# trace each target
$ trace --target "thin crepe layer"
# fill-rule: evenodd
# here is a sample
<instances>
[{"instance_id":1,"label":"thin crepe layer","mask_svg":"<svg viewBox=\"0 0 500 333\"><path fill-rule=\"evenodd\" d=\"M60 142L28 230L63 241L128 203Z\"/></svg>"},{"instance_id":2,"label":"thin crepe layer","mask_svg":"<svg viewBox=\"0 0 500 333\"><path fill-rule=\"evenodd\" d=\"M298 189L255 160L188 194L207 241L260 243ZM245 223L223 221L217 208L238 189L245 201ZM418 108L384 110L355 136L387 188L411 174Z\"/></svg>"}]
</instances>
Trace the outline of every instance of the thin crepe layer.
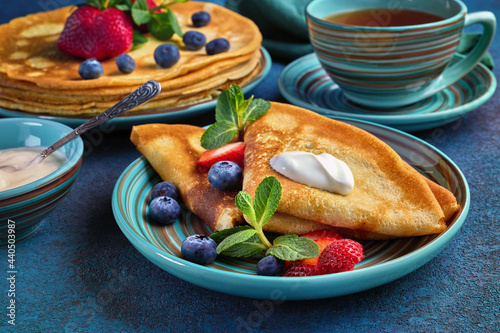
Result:
<instances>
[{"instance_id":1,"label":"thin crepe layer","mask_svg":"<svg viewBox=\"0 0 500 333\"><path fill-rule=\"evenodd\" d=\"M163 94L161 93L154 99L127 112L126 114L148 112L159 110L165 111L167 108L178 107L212 100L218 96L222 90L228 89L231 84L236 84L244 86L255 79L259 75L261 67L258 59L251 59L249 63L253 68L248 66L227 70L226 76L218 76L188 87L182 88L176 91L167 91ZM111 101L95 101L90 97L85 96L80 102L69 104L45 101L31 100L27 100L21 97L11 96L2 94L0 97L0 106L8 109L25 111L40 114L44 114L68 116L82 115L87 116L93 116L103 112L121 100L121 98Z\"/></svg>"},{"instance_id":2,"label":"thin crepe layer","mask_svg":"<svg viewBox=\"0 0 500 333\"><path fill-rule=\"evenodd\" d=\"M94 101L107 101L120 99L134 91L139 85L128 86L106 87L99 88L78 90L72 89L63 89L57 90L40 87L33 83L24 81L17 81L9 79L5 74L0 73L0 94L7 96L26 99L32 101L42 101L60 104L70 102L87 102L91 99ZM231 77L238 73L254 67L261 59L260 50L254 53L226 60L213 64L201 69L173 79L159 82L162 89L159 96L176 95L194 89L201 84L206 84L213 81Z\"/></svg>"}]
</instances>

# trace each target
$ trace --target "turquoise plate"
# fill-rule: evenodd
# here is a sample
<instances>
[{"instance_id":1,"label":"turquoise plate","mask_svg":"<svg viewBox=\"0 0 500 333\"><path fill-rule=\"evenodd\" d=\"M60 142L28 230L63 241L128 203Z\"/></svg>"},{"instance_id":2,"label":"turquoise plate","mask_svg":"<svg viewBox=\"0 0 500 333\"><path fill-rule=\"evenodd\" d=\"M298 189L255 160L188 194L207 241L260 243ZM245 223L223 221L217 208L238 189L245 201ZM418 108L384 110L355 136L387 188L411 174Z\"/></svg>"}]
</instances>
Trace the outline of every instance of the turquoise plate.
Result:
<instances>
[{"instance_id":1,"label":"turquoise plate","mask_svg":"<svg viewBox=\"0 0 500 333\"><path fill-rule=\"evenodd\" d=\"M160 226L148 221L147 206L151 188L162 180L143 156L134 161L122 174L118 180L112 196L112 206L115 218L122 231L137 250L153 263L168 272L182 279L205 288L229 294L254 298L288 300L325 298L349 294L369 289L395 280L415 270L436 256L455 235L465 221L469 208L470 200L467 182L459 168L443 153L421 140L403 132L379 125L355 120L342 120L369 131L387 143L410 164L423 174L452 191L457 198L461 209L452 220L447 230L440 234L436 235L384 241L363 241L365 258L353 271L310 277L269 277L256 275L255 270L257 259L239 259L220 257L208 266L197 265L181 258L180 249L183 238L193 234L211 234L204 223L188 210L184 210L182 217L170 226Z\"/></svg>"},{"instance_id":2,"label":"turquoise plate","mask_svg":"<svg viewBox=\"0 0 500 333\"><path fill-rule=\"evenodd\" d=\"M191 105L148 112L130 113L126 113L118 117L107 121L105 126L110 129L125 129L130 128L134 125L157 122L170 123L176 122L180 120L196 116L215 109L216 99ZM0 108L0 116L7 117L23 117L47 119L59 122L74 128L86 122L89 118L80 117L60 116L40 115L28 112L9 110ZM247 94L259 84L268 74L271 68L272 63L271 58L266 49L262 47L261 50L262 55L260 72L256 78L242 88L244 93Z\"/></svg>"},{"instance_id":3,"label":"turquoise plate","mask_svg":"<svg viewBox=\"0 0 500 333\"><path fill-rule=\"evenodd\" d=\"M462 79L433 96L411 105L388 111L370 109L353 103L346 99L340 88L326 73L321 66L315 54L313 53L298 59L286 66L279 77L278 84L282 94L291 103L311 110L326 116L339 116L374 122L386 125L406 131L418 131L438 127L455 121L467 113L474 110L487 101L493 94L497 85L496 78L488 68L480 63ZM461 56L456 55L453 61L457 61Z\"/></svg>"}]
</instances>

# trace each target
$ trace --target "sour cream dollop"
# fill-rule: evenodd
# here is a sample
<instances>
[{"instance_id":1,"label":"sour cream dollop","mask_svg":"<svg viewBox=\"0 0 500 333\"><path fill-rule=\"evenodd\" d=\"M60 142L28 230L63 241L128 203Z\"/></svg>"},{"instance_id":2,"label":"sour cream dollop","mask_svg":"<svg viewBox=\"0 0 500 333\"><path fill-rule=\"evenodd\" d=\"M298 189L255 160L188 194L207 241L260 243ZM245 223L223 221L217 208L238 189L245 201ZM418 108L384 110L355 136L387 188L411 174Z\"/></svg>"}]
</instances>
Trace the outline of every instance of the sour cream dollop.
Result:
<instances>
[{"instance_id":1,"label":"sour cream dollop","mask_svg":"<svg viewBox=\"0 0 500 333\"><path fill-rule=\"evenodd\" d=\"M354 179L351 171L346 163L327 153L316 155L308 152L296 151L289 151L273 156L270 161L271 167L276 171L288 178L299 183L334 193L345 195L349 193L354 187Z\"/></svg>"}]
</instances>

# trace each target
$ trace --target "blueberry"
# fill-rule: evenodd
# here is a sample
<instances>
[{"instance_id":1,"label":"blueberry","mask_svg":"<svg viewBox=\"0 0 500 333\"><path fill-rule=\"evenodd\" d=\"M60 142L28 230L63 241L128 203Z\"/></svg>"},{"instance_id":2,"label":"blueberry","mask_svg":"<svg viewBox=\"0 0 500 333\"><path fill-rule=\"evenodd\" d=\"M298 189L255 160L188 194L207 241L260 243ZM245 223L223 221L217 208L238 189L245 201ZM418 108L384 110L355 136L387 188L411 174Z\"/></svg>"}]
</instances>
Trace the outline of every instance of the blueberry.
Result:
<instances>
[{"instance_id":1,"label":"blueberry","mask_svg":"<svg viewBox=\"0 0 500 333\"><path fill-rule=\"evenodd\" d=\"M91 58L84 61L79 65L78 72L80 76L84 79L96 79L102 76L103 74L103 67L99 61L94 58Z\"/></svg>"},{"instance_id":2,"label":"blueberry","mask_svg":"<svg viewBox=\"0 0 500 333\"><path fill-rule=\"evenodd\" d=\"M187 237L181 244L181 253L183 258L187 260L198 264L205 265L209 264L214 261L217 255L216 249L217 243L212 239L209 236L196 234Z\"/></svg>"},{"instance_id":3,"label":"blueberry","mask_svg":"<svg viewBox=\"0 0 500 333\"><path fill-rule=\"evenodd\" d=\"M242 171L240 167L235 163L230 161L220 161L214 164L213 164L208 173L208 179L210 184L215 188L224 191L236 190L240 188L242 179Z\"/></svg>"},{"instance_id":4,"label":"blueberry","mask_svg":"<svg viewBox=\"0 0 500 333\"><path fill-rule=\"evenodd\" d=\"M223 38L219 38L213 40L206 44L206 52L208 55L212 55L228 51L230 47L230 45L227 39Z\"/></svg>"},{"instance_id":5,"label":"blueberry","mask_svg":"<svg viewBox=\"0 0 500 333\"><path fill-rule=\"evenodd\" d=\"M284 261L279 259L272 255L268 255L261 259L257 264L256 271L258 275L273 276L279 275L284 271L285 267L285 263Z\"/></svg>"},{"instance_id":6,"label":"blueberry","mask_svg":"<svg viewBox=\"0 0 500 333\"><path fill-rule=\"evenodd\" d=\"M204 34L201 33L196 31L189 31L185 33L183 37L183 41L186 47L190 50L191 50L195 51L200 49L204 46L206 42L206 38Z\"/></svg>"},{"instance_id":7,"label":"blueberry","mask_svg":"<svg viewBox=\"0 0 500 333\"><path fill-rule=\"evenodd\" d=\"M180 56L178 47L173 44L161 44L155 49L154 53L154 57L155 61L160 67L165 68L169 68L176 64L180 60Z\"/></svg>"},{"instance_id":8,"label":"blueberry","mask_svg":"<svg viewBox=\"0 0 500 333\"><path fill-rule=\"evenodd\" d=\"M151 193L151 200L157 197L162 196L166 196L171 198L175 200L177 200L178 196L178 191L176 187L173 183L166 181L165 182L161 182L155 185L152 190Z\"/></svg>"},{"instance_id":9,"label":"blueberry","mask_svg":"<svg viewBox=\"0 0 500 333\"><path fill-rule=\"evenodd\" d=\"M157 222L166 225L171 224L180 216L181 210L179 205L176 200L166 196L155 197L150 203L149 206L149 214L152 219Z\"/></svg>"},{"instance_id":10,"label":"blueberry","mask_svg":"<svg viewBox=\"0 0 500 333\"><path fill-rule=\"evenodd\" d=\"M126 74L130 73L134 71L136 66L135 62L133 58L127 54L120 54L116 59L116 64L118 68L121 72Z\"/></svg>"},{"instance_id":11,"label":"blueberry","mask_svg":"<svg viewBox=\"0 0 500 333\"><path fill-rule=\"evenodd\" d=\"M191 18L194 27L201 27L205 26L209 24L211 19L210 14L204 11L201 11L194 13Z\"/></svg>"}]
</instances>

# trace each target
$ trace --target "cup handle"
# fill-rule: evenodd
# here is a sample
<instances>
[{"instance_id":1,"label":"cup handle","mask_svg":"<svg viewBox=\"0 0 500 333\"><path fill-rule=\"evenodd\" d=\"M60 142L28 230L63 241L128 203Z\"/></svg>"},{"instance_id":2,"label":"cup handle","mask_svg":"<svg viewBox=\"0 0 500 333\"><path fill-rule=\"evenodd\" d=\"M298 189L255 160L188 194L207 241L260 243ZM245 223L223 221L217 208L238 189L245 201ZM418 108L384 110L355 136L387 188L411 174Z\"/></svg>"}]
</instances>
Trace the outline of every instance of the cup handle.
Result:
<instances>
[{"instance_id":1,"label":"cup handle","mask_svg":"<svg viewBox=\"0 0 500 333\"><path fill-rule=\"evenodd\" d=\"M469 53L457 63L445 69L441 74L434 84L430 86L425 93L425 97L430 96L439 91L454 83L467 74L480 61L490 45L494 37L496 26L496 20L495 16L492 12L484 11L467 14L465 18L464 28L471 25L478 23L483 26L483 32L479 40L471 52Z\"/></svg>"}]
</instances>

